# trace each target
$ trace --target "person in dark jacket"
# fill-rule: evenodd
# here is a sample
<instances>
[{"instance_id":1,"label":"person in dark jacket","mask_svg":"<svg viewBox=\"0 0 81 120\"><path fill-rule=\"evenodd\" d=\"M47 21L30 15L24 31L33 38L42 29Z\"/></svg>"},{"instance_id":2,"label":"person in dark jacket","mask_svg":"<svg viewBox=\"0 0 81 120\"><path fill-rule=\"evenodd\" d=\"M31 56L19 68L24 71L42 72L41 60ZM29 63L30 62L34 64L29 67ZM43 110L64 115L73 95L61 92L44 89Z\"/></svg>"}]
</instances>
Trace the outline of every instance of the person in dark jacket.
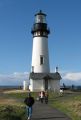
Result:
<instances>
[{"instance_id":1,"label":"person in dark jacket","mask_svg":"<svg viewBox=\"0 0 81 120\"><path fill-rule=\"evenodd\" d=\"M48 93L49 92L45 91L45 102L47 105L48 101Z\"/></svg>"},{"instance_id":2,"label":"person in dark jacket","mask_svg":"<svg viewBox=\"0 0 81 120\"><path fill-rule=\"evenodd\" d=\"M32 107L34 103L34 98L30 95L32 94L28 93L28 97L25 98L24 103L26 104L26 108L27 112L28 120L30 120L32 115Z\"/></svg>"}]
</instances>

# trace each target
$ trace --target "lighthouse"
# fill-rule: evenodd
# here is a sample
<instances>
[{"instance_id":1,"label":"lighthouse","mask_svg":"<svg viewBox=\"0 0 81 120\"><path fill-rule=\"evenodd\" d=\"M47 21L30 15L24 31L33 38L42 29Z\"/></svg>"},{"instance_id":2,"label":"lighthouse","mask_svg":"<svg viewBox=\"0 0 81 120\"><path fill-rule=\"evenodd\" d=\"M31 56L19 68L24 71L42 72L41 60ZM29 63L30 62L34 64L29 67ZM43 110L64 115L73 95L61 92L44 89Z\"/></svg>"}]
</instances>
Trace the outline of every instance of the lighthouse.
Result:
<instances>
[{"instance_id":1,"label":"lighthouse","mask_svg":"<svg viewBox=\"0 0 81 120\"><path fill-rule=\"evenodd\" d=\"M33 91L39 91L51 89L56 89L52 87L54 87L57 83L57 89L60 89L59 82L61 78L60 74L58 72L54 73L50 73L49 55L48 46L48 36L50 33L50 31L47 24L46 19L46 14L44 13L40 10L39 12L35 14L35 18L33 26L31 32L33 36L33 40L32 53L32 61L31 65L30 80L30 90ZM55 85L52 85L53 84Z\"/></svg>"},{"instance_id":2,"label":"lighthouse","mask_svg":"<svg viewBox=\"0 0 81 120\"><path fill-rule=\"evenodd\" d=\"M42 13L41 9L40 12L36 14L35 15L35 22L33 26L33 28L31 32L33 36L33 43L32 58L32 66L33 72L38 73L46 73L48 72L49 74L50 70L49 61L48 44L48 35L50 32L47 25L46 20L46 14Z\"/></svg>"}]
</instances>

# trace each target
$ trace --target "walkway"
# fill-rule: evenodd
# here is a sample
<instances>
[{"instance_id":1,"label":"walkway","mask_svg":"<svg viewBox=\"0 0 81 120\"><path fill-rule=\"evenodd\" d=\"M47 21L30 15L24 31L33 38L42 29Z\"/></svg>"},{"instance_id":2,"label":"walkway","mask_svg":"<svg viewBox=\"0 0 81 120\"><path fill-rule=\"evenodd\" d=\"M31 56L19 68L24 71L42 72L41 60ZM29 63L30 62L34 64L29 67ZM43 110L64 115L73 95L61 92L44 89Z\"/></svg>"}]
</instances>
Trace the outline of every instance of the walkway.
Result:
<instances>
[{"instance_id":1,"label":"walkway","mask_svg":"<svg viewBox=\"0 0 81 120\"><path fill-rule=\"evenodd\" d=\"M50 107L51 106L44 104L46 103L41 103L38 101L36 102L35 103L33 107L33 111L32 120L72 120L70 118L65 115L65 114L54 108Z\"/></svg>"}]
</instances>

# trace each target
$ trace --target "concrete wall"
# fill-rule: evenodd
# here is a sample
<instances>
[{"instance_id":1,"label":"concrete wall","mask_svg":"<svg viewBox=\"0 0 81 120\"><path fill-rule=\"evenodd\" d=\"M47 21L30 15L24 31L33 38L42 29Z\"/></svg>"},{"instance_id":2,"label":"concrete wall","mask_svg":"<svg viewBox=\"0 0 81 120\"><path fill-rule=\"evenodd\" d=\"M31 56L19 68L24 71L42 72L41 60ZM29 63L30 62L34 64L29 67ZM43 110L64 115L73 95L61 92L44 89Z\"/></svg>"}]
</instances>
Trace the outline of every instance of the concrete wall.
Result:
<instances>
[{"instance_id":1,"label":"concrete wall","mask_svg":"<svg viewBox=\"0 0 81 120\"><path fill-rule=\"evenodd\" d=\"M44 80L34 80L30 79L30 88L29 86L30 91L41 91L45 90L45 86L44 82L45 84ZM48 83L48 89L54 91L55 92L59 92L60 90L60 80L49 80Z\"/></svg>"},{"instance_id":2,"label":"concrete wall","mask_svg":"<svg viewBox=\"0 0 81 120\"><path fill-rule=\"evenodd\" d=\"M60 80L49 80L49 83L50 89L54 91L55 92L59 92L60 90Z\"/></svg>"},{"instance_id":3,"label":"concrete wall","mask_svg":"<svg viewBox=\"0 0 81 120\"><path fill-rule=\"evenodd\" d=\"M30 91L40 91L44 90L44 80L32 80L31 78L30 83Z\"/></svg>"},{"instance_id":4,"label":"concrete wall","mask_svg":"<svg viewBox=\"0 0 81 120\"><path fill-rule=\"evenodd\" d=\"M33 39L33 43L32 56L32 65L30 65L34 67L34 72L37 73L47 73L45 72L49 73L50 72L49 61L48 45L48 38L44 37L34 37ZM44 64L40 65L40 57L41 55L44 56Z\"/></svg>"}]
</instances>

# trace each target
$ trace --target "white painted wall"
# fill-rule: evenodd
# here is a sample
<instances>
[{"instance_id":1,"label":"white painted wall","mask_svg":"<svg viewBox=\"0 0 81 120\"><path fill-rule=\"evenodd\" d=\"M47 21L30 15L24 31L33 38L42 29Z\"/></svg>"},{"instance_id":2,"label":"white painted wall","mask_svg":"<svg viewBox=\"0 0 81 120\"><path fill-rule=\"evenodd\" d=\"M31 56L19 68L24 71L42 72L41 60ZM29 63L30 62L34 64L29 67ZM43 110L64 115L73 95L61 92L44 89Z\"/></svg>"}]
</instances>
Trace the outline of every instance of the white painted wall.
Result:
<instances>
[{"instance_id":1,"label":"white painted wall","mask_svg":"<svg viewBox=\"0 0 81 120\"><path fill-rule=\"evenodd\" d=\"M40 91L44 90L44 87L43 80L32 80L31 78L30 83L30 88L29 86L30 91Z\"/></svg>"},{"instance_id":2,"label":"white painted wall","mask_svg":"<svg viewBox=\"0 0 81 120\"><path fill-rule=\"evenodd\" d=\"M33 40L33 44L32 57L32 65L30 65L34 67L34 72L37 73L43 73L48 72L46 73L50 72L49 62L49 58L48 47L48 38L44 37L34 37ZM40 55L43 55L44 57L44 64L42 65L40 65Z\"/></svg>"},{"instance_id":3,"label":"white painted wall","mask_svg":"<svg viewBox=\"0 0 81 120\"><path fill-rule=\"evenodd\" d=\"M40 90L38 91L43 90L44 90L43 80L33 80L34 88L35 91Z\"/></svg>"},{"instance_id":4,"label":"white painted wall","mask_svg":"<svg viewBox=\"0 0 81 120\"><path fill-rule=\"evenodd\" d=\"M34 80L30 79L30 83L29 87L30 91L33 91L33 81Z\"/></svg>"},{"instance_id":5,"label":"white painted wall","mask_svg":"<svg viewBox=\"0 0 81 120\"><path fill-rule=\"evenodd\" d=\"M23 90L27 90L27 81L23 81Z\"/></svg>"},{"instance_id":6,"label":"white painted wall","mask_svg":"<svg viewBox=\"0 0 81 120\"><path fill-rule=\"evenodd\" d=\"M55 92L59 92L60 90L60 80L50 80L50 84L49 82L51 90L53 90Z\"/></svg>"},{"instance_id":7,"label":"white painted wall","mask_svg":"<svg viewBox=\"0 0 81 120\"><path fill-rule=\"evenodd\" d=\"M45 87L44 80L32 80L31 78L30 83L30 88L29 86L30 90L31 91L41 91L45 90ZM49 80L48 83L48 89L54 91L55 92L59 92L60 90L60 80Z\"/></svg>"}]
</instances>

